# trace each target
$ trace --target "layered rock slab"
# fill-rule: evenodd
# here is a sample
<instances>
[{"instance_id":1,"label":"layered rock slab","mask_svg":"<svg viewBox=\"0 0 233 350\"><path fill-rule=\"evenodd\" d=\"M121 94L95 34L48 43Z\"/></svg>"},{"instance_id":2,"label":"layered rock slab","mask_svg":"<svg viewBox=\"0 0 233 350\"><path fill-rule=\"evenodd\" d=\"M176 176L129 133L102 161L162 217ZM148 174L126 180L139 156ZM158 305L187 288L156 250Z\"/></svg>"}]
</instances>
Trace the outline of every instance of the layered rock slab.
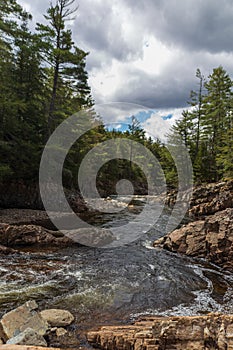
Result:
<instances>
[{"instance_id":1,"label":"layered rock slab","mask_svg":"<svg viewBox=\"0 0 233 350\"><path fill-rule=\"evenodd\" d=\"M114 326L102 327L100 330L89 332L87 337L90 344L100 349L123 350L181 350L185 349L192 350L202 350L206 349L219 350L233 350L233 315L210 314L205 316L175 317L145 317L129 326Z\"/></svg>"}]
</instances>

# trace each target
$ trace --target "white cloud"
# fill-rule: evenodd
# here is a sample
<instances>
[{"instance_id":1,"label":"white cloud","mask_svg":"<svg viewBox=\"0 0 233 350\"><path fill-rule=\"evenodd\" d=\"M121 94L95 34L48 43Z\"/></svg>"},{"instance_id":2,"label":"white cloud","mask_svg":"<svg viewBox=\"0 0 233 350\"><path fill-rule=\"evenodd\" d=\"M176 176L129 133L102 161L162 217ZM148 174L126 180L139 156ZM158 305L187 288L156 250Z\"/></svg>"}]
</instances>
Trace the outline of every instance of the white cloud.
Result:
<instances>
[{"instance_id":1,"label":"white cloud","mask_svg":"<svg viewBox=\"0 0 233 350\"><path fill-rule=\"evenodd\" d=\"M147 134L148 135L154 138L158 138L163 141L166 141L166 135L168 134L169 130L176 120L180 119L182 114L183 108L177 108L175 109L165 109L156 111L154 114L143 123L142 122L142 126L145 130ZM172 117L168 119L165 120L162 118L168 115L172 115Z\"/></svg>"},{"instance_id":2,"label":"white cloud","mask_svg":"<svg viewBox=\"0 0 233 350\"><path fill-rule=\"evenodd\" d=\"M231 0L222 0L221 9L218 0L172 0L168 1L160 0L76 0L79 7L75 21L70 23L76 44L83 49L90 52L87 62L87 66L93 97L97 103L116 101L136 103L148 107L165 111L171 108L174 115L187 106L190 89L197 89L197 81L195 77L196 68L200 68L205 76L211 74L213 68L222 65L228 72L232 74L233 50L232 42L233 30L233 4ZM33 14L35 21L42 21L49 4L49 0L18 0L22 5ZM164 124L164 128L169 126L176 117ZM151 127L155 127L155 117L150 121ZM116 122L120 121L118 113L116 117Z\"/></svg>"}]
</instances>

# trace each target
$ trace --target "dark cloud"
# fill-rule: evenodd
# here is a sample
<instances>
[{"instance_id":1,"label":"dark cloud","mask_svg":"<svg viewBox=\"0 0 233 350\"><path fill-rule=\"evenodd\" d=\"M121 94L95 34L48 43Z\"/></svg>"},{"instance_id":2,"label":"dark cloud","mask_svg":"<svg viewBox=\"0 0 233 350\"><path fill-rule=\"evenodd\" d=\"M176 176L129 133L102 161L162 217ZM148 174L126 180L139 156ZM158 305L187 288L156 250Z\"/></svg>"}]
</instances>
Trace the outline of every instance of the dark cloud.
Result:
<instances>
[{"instance_id":1,"label":"dark cloud","mask_svg":"<svg viewBox=\"0 0 233 350\"><path fill-rule=\"evenodd\" d=\"M142 105L151 108L159 109L172 107L173 108L183 107L188 99L189 95L189 92L193 86L193 82L192 79L183 80L181 76L174 77L170 76L164 76L160 77L151 75L141 71L132 70L128 77L128 84L126 81L124 84L115 94L115 101L128 102ZM137 78L131 80L132 76Z\"/></svg>"},{"instance_id":2,"label":"dark cloud","mask_svg":"<svg viewBox=\"0 0 233 350\"><path fill-rule=\"evenodd\" d=\"M77 17L73 31L78 42L81 40L89 49L102 52L102 56L103 62L110 57L121 61L126 61L142 57L142 49L143 37L142 33L137 36L137 41L133 41L127 40L125 31L122 20L122 15L113 5L113 1L99 1L93 2L93 0L79 0L79 7ZM132 19L128 18L129 22Z\"/></svg>"},{"instance_id":3,"label":"dark cloud","mask_svg":"<svg viewBox=\"0 0 233 350\"><path fill-rule=\"evenodd\" d=\"M197 88L197 81L195 77L195 72L198 67L207 76L211 73L213 68L222 65L230 74L232 69L233 51L232 39L233 35L233 0L178 0L117 0L76 0L79 7L75 22L71 25L76 44L83 49L90 52L87 61L87 67L90 77L94 77L99 72L103 72L103 80L100 84L105 84L104 78L109 74L114 60L120 62L123 68L113 73L120 77L114 93L103 95L101 89L96 88L94 97L97 102L106 102L106 97L113 101L118 101L136 103L152 108L173 108L186 106L190 90ZM144 43L153 37L169 47L170 52L175 52L170 60L156 75L153 71L150 75L147 70L139 69L134 66L134 61L143 58ZM29 5L35 21L41 21L46 10L49 6L49 0L18 0Z\"/></svg>"},{"instance_id":4,"label":"dark cloud","mask_svg":"<svg viewBox=\"0 0 233 350\"><path fill-rule=\"evenodd\" d=\"M167 1L141 0L125 0L125 3L132 8L138 19L144 22L145 28L161 40L175 46L181 46L187 50L202 50L214 53L221 51L232 52L233 22L233 2L230 0L222 0L221 2L217 0L171 0Z\"/></svg>"}]
</instances>

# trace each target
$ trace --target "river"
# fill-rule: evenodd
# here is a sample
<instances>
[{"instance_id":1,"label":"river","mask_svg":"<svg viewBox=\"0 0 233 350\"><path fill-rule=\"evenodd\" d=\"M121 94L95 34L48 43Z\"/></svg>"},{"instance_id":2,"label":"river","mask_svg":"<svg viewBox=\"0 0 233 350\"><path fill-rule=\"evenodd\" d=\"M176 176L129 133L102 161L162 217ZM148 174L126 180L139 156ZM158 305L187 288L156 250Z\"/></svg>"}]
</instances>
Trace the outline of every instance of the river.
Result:
<instances>
[{"instance_id":1,"label":"river","mask_svg":"<svg viewBox=\"0 0 233 350\"><path fill-rule=\"evenodd\" d=\"M233 312L233 275L203 261L173 254L166 251L153 248L152 241L162 235L169 213L165 211L156 225L136 241L121 247L105 249L77 246L61 249L48 247L43 249L25 249L25 255L0 256L0 314L4 313L30 299L35 299L41 308L64 308L70 310L76 317L77 322L74 326L78 334L95 326L107 324L129 323L139 316L147 314L166 315L185 315L204 314L210 312ZM137 214L135 210L111 214L92 214L88 221L102 227L107 227L133 220Z\"/></svg>"}]
</instances>

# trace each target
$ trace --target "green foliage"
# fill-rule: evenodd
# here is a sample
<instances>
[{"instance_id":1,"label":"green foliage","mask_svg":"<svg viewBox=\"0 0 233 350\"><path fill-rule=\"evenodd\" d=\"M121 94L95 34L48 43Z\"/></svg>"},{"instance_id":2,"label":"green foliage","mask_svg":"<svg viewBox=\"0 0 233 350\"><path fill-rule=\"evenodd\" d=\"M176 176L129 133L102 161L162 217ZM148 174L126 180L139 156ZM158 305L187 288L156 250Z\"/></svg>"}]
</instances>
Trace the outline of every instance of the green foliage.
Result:
<instances>
[{"instance_id":1,"label":"green foliage","mask_svg":"<svg viewBox=\"0 0 233 350\"><path fill-rule=\"evenodd\" d=\"M37 181L38 172L42 150L48 136L55 128L62 121L85 106L91 106L92 102L90 95L90 89L87 83L87 74L85 70L85 60L87 53L74 46L72 39L72 34L70 30L66 30L65 25L66 20L73 11L68 9L74 1L58 0L54 6L51 4L46 17L49 25L39 25L37 33L31 33L28 28L28 23L32 17L22 9L15 0L8 0L0 2L0 72L1 88L0 101L0 178L10 181ZM56 64L58 64L57 76L55 76L56 70ZM49 122L50 126L48 131Z\"/></svg>"},{"instance_id":2,"label":"green foliage","mask_svg":"<svg viewBox=\"0 0 233 350\"><path fill-rule=\"evenodd\" d=\"M233 103L232 86L232 82L229 76L221 66L214 69L208 80L204 82L204 78L198 69L196 75L199 80L199 89L197 92L191 91L191 100L189 103L193 108L189 111L184 111L181 119L176 122L171 131L173 138L175 134L180 135L184 143L188 149L192 160L195 178L196 182L210 182L219 180L223 178L227 178L232 177L232 133L233 113L232 109Z\"/></svg>"}]
</instances>

